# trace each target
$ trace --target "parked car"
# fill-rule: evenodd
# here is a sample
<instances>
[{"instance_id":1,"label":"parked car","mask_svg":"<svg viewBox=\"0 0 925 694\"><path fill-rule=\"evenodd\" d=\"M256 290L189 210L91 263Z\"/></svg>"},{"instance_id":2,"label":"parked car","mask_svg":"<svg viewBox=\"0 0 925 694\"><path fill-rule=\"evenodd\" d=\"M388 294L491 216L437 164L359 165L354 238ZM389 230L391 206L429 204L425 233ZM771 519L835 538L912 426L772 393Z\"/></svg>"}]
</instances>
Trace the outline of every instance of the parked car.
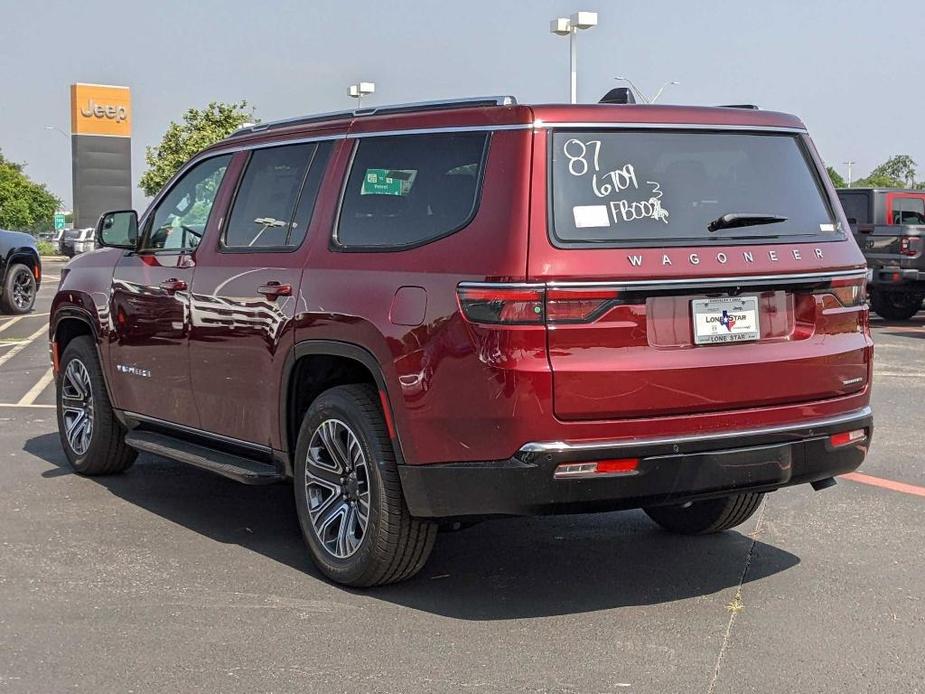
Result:
<instances>
[{"instance_id":1,"label":"parked car","mask_svg":"<svg viewBox=\"0 0 925 694\"><path fill-rule=\"evenodd\" d=\"M894 320L908 320L920 310L925 299L925 215L925 192L902 189L873 189L845 188L837 191L848 221L868 264L870 277L868 288L872 310L884 318Z\"/></svg>"},{"instance_id":2,"label":"parked car","mask_svg":"<svg viewBox=\"0 0 925 694\"><path fill-rule=\"evenodd\" d=\"M29 234L14 231L0 230L0 310L9 314L25 314L33 309L42 274L42 266L35 239Z\"/></svg>"},{"instance_id":3,"label":"parked car","mask_svg":"<svg viewBox=\"0 0 925 694\"><path fill-rule=\"evenodd\" d=\"M112 212L102 216L97 233L102 251L72 259L52 305L50 320L61 443L74 470L87 476L121 472L142 450L204 468L251 485L291 480L307 549L323 574L346 585L367 586L408 579L426 563L440 522L535 514L641 508L660 526L677 533L710 533L738 526L756 511L765 493L804 482L819 490L862 463L871 439L870 381L872 349L865 298L865 264L802 122L794 116L757 110L637 105L519 105L510 97L388 107L248 127L193 157L144 212Z\"/></svg>"},{"instance_id":4,"label":"parked car","mask_svg":"<svg viewBox=\"0 0 925 694\"><path fill-rule=\"evenodd\" d=\"M95 230L92 226L87 228L71 229L65 230L59 241L60 254L70 257L95 249Z\"/></svg>"}]
</instances>

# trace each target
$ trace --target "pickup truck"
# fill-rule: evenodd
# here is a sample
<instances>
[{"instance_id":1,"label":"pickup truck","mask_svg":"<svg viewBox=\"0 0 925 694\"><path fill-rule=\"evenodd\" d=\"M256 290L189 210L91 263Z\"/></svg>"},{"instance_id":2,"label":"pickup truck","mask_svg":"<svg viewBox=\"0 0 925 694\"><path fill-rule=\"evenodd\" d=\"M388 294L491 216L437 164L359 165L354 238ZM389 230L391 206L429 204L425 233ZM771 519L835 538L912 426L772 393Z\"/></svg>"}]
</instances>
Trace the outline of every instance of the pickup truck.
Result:
<instances>
[{"instance_id":1,"label":"pickup truck","mask_svg":"<svg viewBox=\"0 0 925 694\"><path fill-rule=\"evenodd\" d=\"M908 320L920 310L925 296L925 192L899 189L852 189L837 190L849 224L868 264L868 290L871 308L882 317L889 320Z\"/></svg>"}]
</instances>

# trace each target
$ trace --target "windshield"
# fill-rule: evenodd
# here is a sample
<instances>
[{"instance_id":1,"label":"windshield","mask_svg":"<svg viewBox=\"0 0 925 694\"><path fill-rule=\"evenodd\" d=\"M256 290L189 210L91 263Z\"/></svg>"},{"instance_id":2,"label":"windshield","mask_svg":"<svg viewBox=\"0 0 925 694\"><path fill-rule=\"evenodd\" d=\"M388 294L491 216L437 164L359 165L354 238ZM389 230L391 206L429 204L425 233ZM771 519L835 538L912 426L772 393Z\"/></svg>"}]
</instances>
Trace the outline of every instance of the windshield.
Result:
<instances>
[{"instance_id":1,"label":"windshield","mask_svg":"<svg viewBox=\"0 0 925 694\"><path fill-rule=\"evenodd\" d=\"M552 209L554 237L560 242L589 244L658 243L773 239L779 237L841 238L802 142L795 135L772 133L673 131L624 131L556 131L553 138L552 165ZM741 223L731 226L711 223L726 215L741 215ZM760 217L782 218L773 222L752 223Z\"/></svg>"}]
</instances>

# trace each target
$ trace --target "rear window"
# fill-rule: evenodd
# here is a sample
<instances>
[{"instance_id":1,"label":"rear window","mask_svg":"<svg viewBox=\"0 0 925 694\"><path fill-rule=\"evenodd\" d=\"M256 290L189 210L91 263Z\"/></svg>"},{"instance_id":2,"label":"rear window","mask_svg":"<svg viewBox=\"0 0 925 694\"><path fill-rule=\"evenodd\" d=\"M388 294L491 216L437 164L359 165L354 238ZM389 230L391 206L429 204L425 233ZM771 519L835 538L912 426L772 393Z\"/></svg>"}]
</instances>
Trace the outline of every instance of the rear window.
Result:
<instances>
[{"instance_id":1,"label":"rear window","mask_svg":"<svg viewBox=\"0 0 925 694\"><path fill-rule=\"evenodd\" d=\"M554 238L562 243L595 244L660 244L771 239L781 237L840 238L819 181L801 141L793 135L732 132L668 131L555 131L552 146L552 213ZM707 230L712 222L726 214L786 218L780 221Z\"/></svg>"},{"instance_id":2,"label":"rear window","mask_svg":"<svg viewBox=\"0 0 925 694\"><path fill-rule=\"evenodd\" d=\"M347 247L377 249L401 248L421 244L447 235L466 226L475 214L488 136L486 132L472 133L446 133L373 137L359 140L345 189L337 234L338 244Z\"/></svg>"},{"instance_id":3,"label":"rear window","mask_svg":"<svg viewBox=\"0 0 925 694\"><path fill-rule=\"evenodd\" d=\"M839 191L838 196L843 208L846 217L849 223L867 224L871 223L869 208L869 195L865 192L853 192Z\"/></svg>"}]
</instances>

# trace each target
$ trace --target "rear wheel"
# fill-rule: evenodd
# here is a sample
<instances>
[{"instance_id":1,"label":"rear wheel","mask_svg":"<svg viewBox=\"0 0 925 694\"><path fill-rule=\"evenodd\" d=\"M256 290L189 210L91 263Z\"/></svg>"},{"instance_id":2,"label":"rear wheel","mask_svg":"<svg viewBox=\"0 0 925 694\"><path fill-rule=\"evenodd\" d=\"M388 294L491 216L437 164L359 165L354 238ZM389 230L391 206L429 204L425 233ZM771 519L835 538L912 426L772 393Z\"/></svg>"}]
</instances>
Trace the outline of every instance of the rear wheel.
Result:
<instances>
[{"instance_id":1,"label":"rear wheel","mask_svg":"<svg viewBox=\"0 0 925 694\"><path fill-rule=\"evenodd\" d=\"M665 529L675 533L691 535L715 533L735 527L743 523L751 517L759 507L764 496L764 493L747 493L678 505L650 507L644 509L651 519Z\"/></svg>"},{"instance_id":2,"label":"rear wheel","mask_svg":"<svg viewBox=\"0 0 925 694\"><path fill-rule=\"evenodd\" d=\"M870 295L871 308L880 316L888 320L907 320L914 316L921 308L925 294L918 292L892 292L872 291Z\"/></svg>"},{"instance_id":3,"label":"rear wheel","mask_svg":"<svg viewBox=\"0 0 925 694\"><path fill-rule=\"evenodd\" d=\"M59 436L66 455L73 469L80 474L91 476L119 473L131 466L138 453L124 443L125 430L114 415L100 367L94 343L89 336L79 336L69 342L62 355L56 382Z\"/></svg>"},{"instance_id":4,"label":"rear wheel","mask_svg":"<svg viewBox=\"0 0 925 694\"><path fill-rule=\"evenodd\" d=\"M22 264L15 264L10 267L4 282L3 291L0 297L0 303L4 312L15 314L25 314L32 310L36 296L36 280L31 269L27 266Z\"/></svg>"},{"instance_id":5,"label":"rear wheel","mask_svg":"<svg viewBox=\"0 0 925 694\"><path fill-rule=\"evenodd\" d=\"M313 402L303 420L298 439L294 474L296 506L303 535L315 563L324 575L336 582L357 587L366 587L400 581L415 575L423 566L430 554L437 531L436 523L411 517L403 498L397 466L376 390L370 386L359 384L335 387L323 393Z\"/></svg>"}]
</instances>

